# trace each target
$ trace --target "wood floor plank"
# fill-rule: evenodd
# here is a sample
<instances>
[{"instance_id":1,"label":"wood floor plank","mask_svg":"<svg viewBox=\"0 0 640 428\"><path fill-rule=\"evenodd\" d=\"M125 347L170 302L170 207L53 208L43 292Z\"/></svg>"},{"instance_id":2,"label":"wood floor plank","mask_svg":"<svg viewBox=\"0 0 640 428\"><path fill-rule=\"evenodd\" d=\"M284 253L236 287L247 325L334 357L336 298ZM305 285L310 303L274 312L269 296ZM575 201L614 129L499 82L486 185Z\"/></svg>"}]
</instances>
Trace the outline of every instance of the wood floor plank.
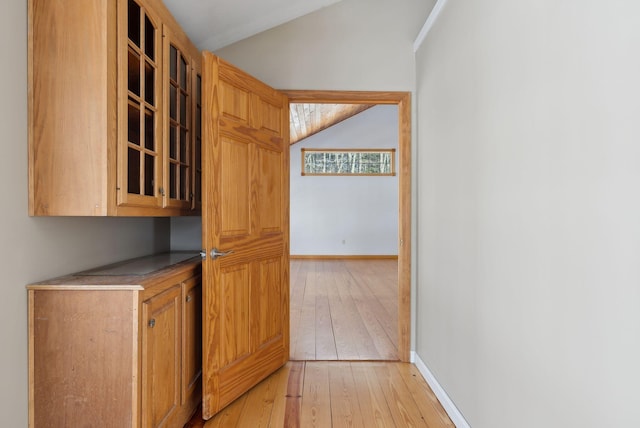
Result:
<instances>
[{"instance_id":1,"label":"wood floor plank","mask_svg":"<svg viewBox=\"0 0 640 428\"><path fill-rule=\"evenodd\" d=\"M290 357L293 357L296 349L296 345L299 335L300 318L302 310L302 301L304 293L305 281L301 269L303 265L299 260L291 260L290 275ZM304 266L309 266L305 264Z\"/></svg>"},{"instance_id":2,"label":"wood floor plank","mask_svg":"<svg viewBox=\"0 0 640 428\"><path fill-rule=\"evenodd\" d=\"M290 355L293 360L393 360L398 359L397 272L397 261L391 260L293 260L291 282L291 324Z\"/></svg>"},{"instance_id":3,"label":"wood floor plank","mask_svg":"<svg viewBox=\"0 0 640 428\"><path fill-rule=\"evenodd\" d=\"M353 299L358 312L368 333L371 343L376 350L377 358L370 359L395 360L398 358L397 350L378 318L379 312L376 312L377 303L374 298L366 296L362 294L356 294Z\"/></svg>"},{"instance_id":4,"label":"wood floor plank","mask_svg":"<svg viewBox=\"0 0 640 428\"><path fill-rule=\"evenodd\" d=\"M303 388L304 373L306 362L293 361L295 362L289 362L290 370L287 382L286 393L284 422L283 426L286 428L299 428L300 424L300 416Z\"/></svg>"},{"instance_id":5,"label":"wood floor plank","mask_svg":"<svg viewBox=\"0 0 640 428\"><path fill-rule=\"evenodd\" d=\"M455 428L453 424L414 365L396 362L289 362L288 364L224 409L209 421L202 421L200 412L185 426L191 428L245 428L250 427L285 428L337 428L342 427L365 428L401 428L408 427Z\"/></svg>"},{"instance_id":6,"label":"wood floor plank","mask_svg":"<svg viewBox=\"0 0 640 428\"><path fill-rule=\"evenodd\" d=\"M387 363L376 366L374 370L375 375L379 382L388 405L394 420L397 426L408 427L423 427L428 428L426 422L414 401L412 396L399 372L393 368L395 365L401 363Z\"/></svg>"},{"instance_id":7,"label":"wood floor plank","mask_svg":"<svg viewBox=\"0 0 640 428\"><path fill-rule=\"evenodd\" d=\"M327 284L327 290L332 321L337 355L339 360L347 361L352 360L359 360L360 358L356 344L356 330L359 328L365 329L363 325L358 325L352 305L352 301L343 302L336 280L336 272L334 269L331 279Z\"/></svg>"},{"instance_id":8,"label":"wood floor plank","mask_svg":"<svg viewBox=\"0 0 640 428\"><path fill-rule=\"evenodd\" d=\"M404 380L408 388L428 427L442 427L455 428L455 426L451 421L433 392L424 379L415 365L411 364L398 364L394 366Z\"/></svg>"},{"instance_id":9,"label":"wood floor plank","mask_svg":"<svg viewBox=\"0 0 640 428\"><path fill-rule=\"evenodd\" d=\"M247 395L245 394L233 402L212 418L205 423L205 428L222 428L237 427L241 415L247 399Z\"/></svg>"},{"instance_id":10,"label":"wood floor plank","mask_svg":"<svg viewBox=\"0 0 640 428\"><path fill-rule=\"evenodd\" d=\"M396 427L381 387L375 374L374 369L375 365L371 363L353 363L352 370L356 383L361 411L365 427L388 428Z\"/></svg>"},{"instance_id":11,"label":"wood floor plank","mask_svg":"<svg viewBox=\"0 0 640 428\"><path fill-rule=\"evenodd\" d=\"M397 270L397 262L393 261L381 261L378 263L371 263L367 264L366 261L359 261L362 262L358 270L352 271L356 278L363 280L367 285L373 295L375 295L385 311L389 320L398 318L398 307L397 303L398 299L397 279L398 275ZM397 334L397 326L389 324L390 329L389 333L392 340Z\"/></svg>"},{"instance_id":12,"label":"wood floor plank","mask_svg":"<svg viewBox=\"0 0 640 428\"><path fill-rule=\"evenodd\" d=\"M287 365L279 370L274 376L278 376L272 386L274 389L274 398L270 421L267 427L284 426L285 415L286 411L286 400L288 384L288 381L291 369L291 363L287 363Z\"/></svg>"},{"instance_id":13,"label":"wood floor plank","mask_svg":"<svg viewBox=\"0 0 640 428\"><path fill-rule=\"evenodd\" d=\"M302 300L300 320L300 324L298 328L298 339L296 342L296 347L292 359L299 360L315 360L316 346L315 333L316 335L316 301L317 291L315 271L317 262L313 261L309 261L310 268L305 276L305 281L304 294Z\"/></svg>"},{"instance_id":14,"label":"wood floor plank","mask_svg":"<svg viewBox=\"0 0 640 428\"><path fill-rule=\"evenodd\" d=\"M270 426L272 411L276 396L277 384L281 371L279 370L271 376L258 384L248 392L245 405L245 409L251 409L251 411L243 411L238 419L237 426L243 426L259 428L266 428Z\"/></svg>"},{"instance_id":15,"label":"wood floor plank","mask_svg":"<svg viewBox=\"0 0 640 428\"><path fill-rule=\"evenodd\" d=\"M389 290L392 286L379 278L370 274L362 271L362 264L359 268L354 268L354 263L349 263L349 272L352 277L351 288L354 300L362 316L365 321L365 325L370 329L370 334L377 340L376 345L377 349L386 357L389 353L393 354L397 354L397 296L392 299L388 296L384 298L385 290ZM377 263L370 263L368 264L373 266ZM393 317L392 313L396 313ZM390 347L393 351L389 351Z\"/></svg>"},{"instance_id":16,"label":"wood floor plank","mask_svg":"<svg viewBox=\"0 0 640 428\"><path fill-rule=\"evenodd\" d=\"M315 310L316 318L316 333L315 360L338 360L336 348L331 311L330 311L328 294L327 289L327 284L330 274L325 272L326 263L321 263L319 268L315 272L316 300L316 306Z\"/></svg>"},{"instance_id":17,"label":"wood floor plank","mask_svg":"<svg viewBox=\"0 0 640 428\"><path fill-rule=\"evenodd\" d=\"M346 362L344 363L333 363L329 365L329 379L331 402L332 428L366 428L364 424L359 402L358 395L351 367L351 363Z\"/></svg>"},{"instance_id":18,"label":"wood floor plank","mask_svg":"<svg viewBox=\"0 0 640 428\"><path fill-rule=\"evenodd\" d=\"M369 339L368 345L372 348L377 357L368 359L387 360L392 360L397 359L397 349L389 338L387 333L381 324L380 318L387 318L387 313L380 306L376 296L365 286L363 286L363 281L352 277L348 282L348 289L356 312L361 319L362 323L366 330L366 335Z\"/></svg>"},{"instance_id":19,"label":"wood floor plank","mask_svg":"<svg viewBox=\"0 0 640 428\"><path fill-rule=\"evenodd\" d=\"M379 360L384 359L380 354L376 347L360 311L358 304L353 295L354 288L358 287L348 270L343 270L336 273L336 281L341 298L345 306L345 313L348 318L347 324L352 327L344 332L348 335L348 340L352 341L356 348L359 360Z\"/></svg>"},{"instance_id":20,"label":"wood floor plank","mask_svg":"<svg viewBox=\"0 0 640 428\"><path fill-rule=\"evenodd\" d=\"M328 371L328 362L307 362L305 368L305 376L301 409L300 426L306 428L322 428L331 427L331 404Z\"/></svg>"}]
</instances>

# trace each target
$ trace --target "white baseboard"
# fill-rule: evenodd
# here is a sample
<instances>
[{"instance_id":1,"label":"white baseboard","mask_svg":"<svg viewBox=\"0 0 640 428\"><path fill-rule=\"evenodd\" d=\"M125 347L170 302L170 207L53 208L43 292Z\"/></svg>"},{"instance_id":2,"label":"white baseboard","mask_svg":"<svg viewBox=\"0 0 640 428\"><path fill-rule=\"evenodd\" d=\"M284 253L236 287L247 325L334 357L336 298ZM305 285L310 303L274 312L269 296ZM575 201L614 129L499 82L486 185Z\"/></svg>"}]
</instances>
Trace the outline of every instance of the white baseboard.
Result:
<instances>
[{"instance_id":1,"label":"white baseboard","mask_svg":"<svg viewBox=\"0 0 640 428\"><path fill-rule=\"evenodd\" d=\"M411 351L411 360L416 366L442 405L448 415L457 428L471 428L467 421L464 418L462 414L458 409L426 365L415 352Z\"/></svg>"}]
</instances>

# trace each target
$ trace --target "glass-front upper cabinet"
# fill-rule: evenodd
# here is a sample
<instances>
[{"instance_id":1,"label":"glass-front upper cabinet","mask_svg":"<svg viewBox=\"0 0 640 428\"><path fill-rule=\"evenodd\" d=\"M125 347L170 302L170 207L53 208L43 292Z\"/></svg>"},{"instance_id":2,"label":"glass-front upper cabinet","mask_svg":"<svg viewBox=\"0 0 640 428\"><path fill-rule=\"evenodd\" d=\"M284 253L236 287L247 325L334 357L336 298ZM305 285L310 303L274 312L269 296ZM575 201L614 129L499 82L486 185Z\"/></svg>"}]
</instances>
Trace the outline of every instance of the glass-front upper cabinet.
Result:
<instances>
[{"instance_id":1,"label":"glass-front upper cabinet","mask_svg":"<svg viewBox=\"0 0 640 428\"><path fill-rule=\"evenodd\" d=\"M48 0L28 0L29 116L28 134L29 184L29 214L36 216L173 216L198 214L194 209L196 188L195 147L195 71L200 69L201 55L161 0L52 1ZM73 88L73 96L69 96L69 88Z\"/></svg>"},{"instance_id":2,"label":"glass-front upper cabinet","mask_svg":"<svg viewBox=\"0 0 640 428\"><path fill-rule=\"evenodd\" d=\"M161 27L158 20L142 2L134 0L126 0L127 12L126 27L127 54L126 61L126 111L124 115L127 145L125 150L124 144L120 144L121 153L119 154L120 168L118 203L124 205L161 207L165 191L162 182L162 154L161 121L159 105L161 98Z\"/></svg>"},{"instance_id":3,"label":"glass-front upper cabinet","mask_svg":"<svg viewBox=\"0 0 640 428\"><path fill-rule=\"evenodd\" d=\"M193 62L191 53L182 45L180 39L165 25L164 32L165 47L164 52L166 57L164 87L167 92L164 97L167 105L165 115L165 149L164 164L167 172L164 181L167 194L165 201L165 206L187 209L192 209L194 196L193 179L193 172L194 104Z\"/></svg>"}]
</instances>

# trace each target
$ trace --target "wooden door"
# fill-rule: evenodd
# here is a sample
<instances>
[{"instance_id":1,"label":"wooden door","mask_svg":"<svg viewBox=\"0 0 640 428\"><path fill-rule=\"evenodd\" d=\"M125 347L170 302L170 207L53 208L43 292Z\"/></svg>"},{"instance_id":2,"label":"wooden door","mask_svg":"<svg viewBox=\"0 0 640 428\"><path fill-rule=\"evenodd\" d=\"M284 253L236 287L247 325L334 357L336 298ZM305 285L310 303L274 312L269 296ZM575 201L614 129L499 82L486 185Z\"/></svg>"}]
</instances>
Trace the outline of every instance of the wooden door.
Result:
<instances>
[{"instance_id":1,"label":"wooden door","mask_svg":"<svg viewBox=\"0 0 640 428\"><path fill-rule=\"evenodd\" d=\"M289 359L289 182L288 101L287 97L210 53L205 53L203 59L203 175L203 243L207 256L203 263L203 417L207 419L280 367ZM228 255L211 258L212 249Z\"/></svg>"}]
</instances>

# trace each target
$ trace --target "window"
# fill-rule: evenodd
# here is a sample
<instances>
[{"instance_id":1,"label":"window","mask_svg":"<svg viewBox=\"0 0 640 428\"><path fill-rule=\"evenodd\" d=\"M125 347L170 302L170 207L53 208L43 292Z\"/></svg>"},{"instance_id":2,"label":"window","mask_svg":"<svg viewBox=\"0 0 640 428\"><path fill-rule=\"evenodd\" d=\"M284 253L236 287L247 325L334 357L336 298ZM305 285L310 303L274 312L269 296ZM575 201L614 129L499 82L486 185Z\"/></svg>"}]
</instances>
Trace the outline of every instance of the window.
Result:
<instances>
[{"instance_id":1,"label":"window","mask_svg":"<svg viewBox=\"0 0 640 428\"><path fill-rule=\"evenodd\" d=\"M302 175L376 175L391 176L395 175L395 149L360 149L356 150L344 149L306 149L302 149Z\"/></svg>"}]
</instances>

